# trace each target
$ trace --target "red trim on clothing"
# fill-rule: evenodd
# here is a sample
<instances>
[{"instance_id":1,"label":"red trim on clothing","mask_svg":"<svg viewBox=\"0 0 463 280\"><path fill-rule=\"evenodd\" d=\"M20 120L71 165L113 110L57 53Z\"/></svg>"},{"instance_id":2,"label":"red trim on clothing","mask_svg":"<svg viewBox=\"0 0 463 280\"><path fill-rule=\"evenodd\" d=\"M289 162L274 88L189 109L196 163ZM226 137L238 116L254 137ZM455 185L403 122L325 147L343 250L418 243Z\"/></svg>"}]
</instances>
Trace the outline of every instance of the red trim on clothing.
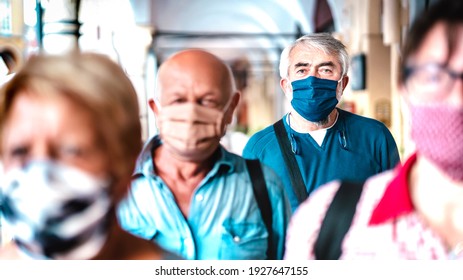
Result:
<instances>
[{"instance_id":1,"label":"red trim on clothing","mask_svg":"<svg viewBox=\"0 0 463 280\"><path fill-rule=\"evenodd\" d=\"M396 176L388 185L380 201L375 208L370 218L369 225L375 225L380 224L392 218L394 218L400 215L412 212L414 208L410 197L408 181L408 175L410 174L411 168L416 161L416 152L406 161L404 165L398 168Z\"/></svg>"}]
</instances>

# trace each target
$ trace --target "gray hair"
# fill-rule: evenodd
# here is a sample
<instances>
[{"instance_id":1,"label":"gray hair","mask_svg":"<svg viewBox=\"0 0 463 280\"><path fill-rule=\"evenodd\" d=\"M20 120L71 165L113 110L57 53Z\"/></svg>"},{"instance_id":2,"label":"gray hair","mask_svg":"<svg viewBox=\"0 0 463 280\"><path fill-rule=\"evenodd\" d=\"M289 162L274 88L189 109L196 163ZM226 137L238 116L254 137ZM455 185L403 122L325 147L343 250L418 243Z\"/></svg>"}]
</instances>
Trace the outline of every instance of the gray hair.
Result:
<instances>
[{"instance_id":1,"label":"gray hair","mask_svg":"<svg viewBox=\"0 0 463 280\"><path fill-rule=\"evenodd\" d=\"M320 50L326 53L337 56L339 62L341 66L342 76L347 75L349 64L349 57L345 45L340 41L334 38L331 34L327 33L312 33L314 34L304 35L288 46L282 51L280 58L279 70L281 78L287 78L290 64L290 53L295 47L299 45L303 45L309 48L315 48Z\"/></svg>"}]
</instances>

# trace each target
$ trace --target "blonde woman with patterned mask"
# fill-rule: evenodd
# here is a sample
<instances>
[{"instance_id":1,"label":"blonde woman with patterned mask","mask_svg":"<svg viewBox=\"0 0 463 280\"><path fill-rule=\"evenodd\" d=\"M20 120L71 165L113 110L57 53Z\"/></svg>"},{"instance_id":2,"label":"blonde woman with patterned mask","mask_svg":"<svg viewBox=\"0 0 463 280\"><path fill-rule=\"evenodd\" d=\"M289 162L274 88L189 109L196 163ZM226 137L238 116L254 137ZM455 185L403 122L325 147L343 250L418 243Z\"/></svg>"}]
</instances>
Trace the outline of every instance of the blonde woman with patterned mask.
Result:
<instances>
[{"instance_id":1,"label":"blonde woman with patterned mask","mask_svg":"<svg viewBox=\"0 0 463 280\"><path fill-rule=\"evenodd\" d=\"M115 215L115 209L127 190L137 155L141 147L141 130L137 97L133 86L119 66L106 57L98 54L74 54L66 56L33 56L16 75L2 89L0 96L0 150L5 172L0 197L1 210L13 238L12 242L0 249L0 258L7 259L160 259L175 257L154 244L134 236L121 229Z\"/></svg>"}]
</instances>

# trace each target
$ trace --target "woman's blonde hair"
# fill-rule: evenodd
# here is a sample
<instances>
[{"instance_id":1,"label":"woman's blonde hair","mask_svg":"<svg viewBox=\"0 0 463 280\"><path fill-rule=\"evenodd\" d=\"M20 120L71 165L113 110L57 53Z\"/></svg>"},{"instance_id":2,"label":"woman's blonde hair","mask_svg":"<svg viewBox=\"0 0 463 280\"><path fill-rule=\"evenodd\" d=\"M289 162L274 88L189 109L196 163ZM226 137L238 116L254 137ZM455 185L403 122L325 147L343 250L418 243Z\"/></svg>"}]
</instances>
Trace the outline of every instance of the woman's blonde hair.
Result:
<instances>
[{"instance_id":1,"label":"woman's blonde hair","mask_svg":"<svg viewBox=\"0 0 463 280\"><path fill-rule=\"evenodd\" d=\"M0 140L3 136L3 129L14 100L22 92L27 92L52 98L60 96L65 96L86 110L93 116L96 129L101 136L103 146L108 154L113 170L117 180L130 178L138 154L142 146L138 99L135 90L130 80L119 66L109 58L101 54L87 53L75 53L63 56L42 55L31 57L7 84L0 90Z\"/></svg>"}]
</instances>

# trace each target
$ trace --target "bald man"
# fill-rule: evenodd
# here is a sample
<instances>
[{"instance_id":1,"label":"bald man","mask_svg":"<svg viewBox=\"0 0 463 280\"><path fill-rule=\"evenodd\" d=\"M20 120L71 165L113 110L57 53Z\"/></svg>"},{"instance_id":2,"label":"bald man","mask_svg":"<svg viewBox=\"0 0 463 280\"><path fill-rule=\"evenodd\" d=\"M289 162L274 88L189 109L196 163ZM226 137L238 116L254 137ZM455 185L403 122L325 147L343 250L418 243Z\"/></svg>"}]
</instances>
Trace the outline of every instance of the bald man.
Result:
<instances>
[{"instance_id":1,"label":"bald man","mask_svg":"<svg viewBox=\"0 0 463 280\"><path fill-rule=\"evenodd\" d=\"M240 96L237 90L229 67L214 55L202 50L187 50L174 54L159 67L155 97L147 102L155 115L159 133L147 142L140 155L133 177L132 186L126 199L121 205L118 212L119 221L126 230L154 242L186 259L282 259L285 235L291 209L280 179L268 167L258 165L248 169L246 161L242 157L229 152L220 145L220 140L231 121ZM265 183L260 185L251 180L250 173L258 174L259 166L263 173L254 177ZM252 188L259 185L265 195L256 195ZM258 201L266 200L269 207L262 206Z\"/></svg>"}]
</instances>

